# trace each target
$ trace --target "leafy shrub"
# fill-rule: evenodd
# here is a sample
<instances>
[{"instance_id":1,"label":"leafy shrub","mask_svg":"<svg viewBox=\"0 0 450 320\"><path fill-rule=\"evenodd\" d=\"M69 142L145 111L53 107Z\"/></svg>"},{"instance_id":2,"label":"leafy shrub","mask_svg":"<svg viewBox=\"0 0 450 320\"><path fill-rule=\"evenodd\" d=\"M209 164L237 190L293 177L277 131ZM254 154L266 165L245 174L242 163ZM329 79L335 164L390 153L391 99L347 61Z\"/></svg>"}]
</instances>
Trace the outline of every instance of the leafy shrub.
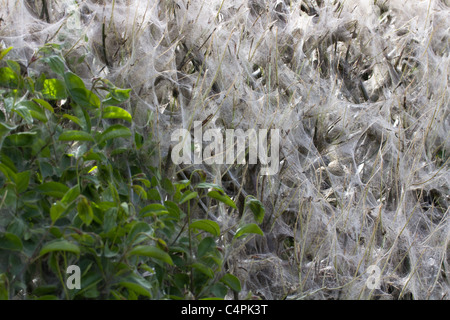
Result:
<instances>
[{"instance_id":1,"label":"leafy shrub","mask_svg":"<svg viewBox=\"0 0 450 320\"><path fill-rule=\"evenodd\" d=\"M3 59L10 49L0 51L0 196L0 298L53 299L123 299L151 298L156 299L223 298L230 292L240 292L241 282L225 269L227 255L235 240L250 233L263 233L256 223L236 225L231 237L212 219L191 214L198 211L201 198L208 197L236 209L234 201L227 196L221 187L207 182L201 171L197 171L194 179L172 182L147 160L152 148L151 139L134 130L132 115L122 106L129 100L131 89L119 89L106 79L94 78L88 88L80 77L69 71L57 45L46 45L37 52L25 68L15 61ZM80 266L81 289L67 289L67 268L72 265ZM255 222L262 223L264 209L258 200L251 198L247 203L254 215ZM48 70L48 73L33 74L33 70Z\"/></svg>"}]
</instances>

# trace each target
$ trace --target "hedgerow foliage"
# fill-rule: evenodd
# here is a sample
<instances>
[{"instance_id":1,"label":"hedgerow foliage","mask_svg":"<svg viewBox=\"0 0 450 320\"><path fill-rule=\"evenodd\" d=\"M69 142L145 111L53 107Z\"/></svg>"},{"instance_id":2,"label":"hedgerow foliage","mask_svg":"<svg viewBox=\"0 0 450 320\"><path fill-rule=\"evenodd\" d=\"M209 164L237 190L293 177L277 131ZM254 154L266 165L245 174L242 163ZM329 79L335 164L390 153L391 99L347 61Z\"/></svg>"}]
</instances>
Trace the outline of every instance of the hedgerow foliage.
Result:
<instances>
[{"instance_id":1,"label":"hedgerow foliage","mask_svg":"<svg viewBox=\"0 0 450 320\"><path fill-rule=\"evenodd\" d=\"M11 47L0 52L0 195L0 299L76 299L197 298L224 298L228 292L240 292L241 284L225 267L227 246L232 246L234 240L250 233L263 233L255 223L234 226L234 230L221 230L218 223L209 219L207 210L202 215L195 214L205 196L236 209L235 204L224 192L220 186L205 182L207 176L199 170L187 180L174 182L163 176L159 168L152 166L151 157L153 145L150 137L142 135L134 129L132 116L123 106L129 99L130 89L119 89L106 79L96 78L86 85L77 75L68 70L58 45L47 45L37 51L27 67L5 58ZM79 266L81 273L81 285L79 289L71 289L67 285L67 268L71 265ZM262 222L264 211L258 200L248 198L257 222ZM38 74L31 74L35 69L44 70Z\"/></svg>"}]
</instances>

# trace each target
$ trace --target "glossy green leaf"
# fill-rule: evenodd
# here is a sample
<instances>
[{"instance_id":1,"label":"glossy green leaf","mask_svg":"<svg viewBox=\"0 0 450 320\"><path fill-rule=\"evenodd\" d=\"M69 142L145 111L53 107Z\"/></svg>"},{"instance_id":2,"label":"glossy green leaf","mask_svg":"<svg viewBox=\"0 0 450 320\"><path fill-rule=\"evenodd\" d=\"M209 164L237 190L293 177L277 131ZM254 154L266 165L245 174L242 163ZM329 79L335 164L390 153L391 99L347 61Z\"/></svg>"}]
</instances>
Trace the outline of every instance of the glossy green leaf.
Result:
<instances>
[{"instance_id":1,"label":"glossy green leaf","mask_svg":"<svg viewBox=\"0 0 450 320\"><path fill-rule=\"evenodd\" d=\"M3 123L4 122L0 122L0 149L4 138L8 135L10 131L14 130L16 127L17 126L13 126Z\"/></svg>"},{"instance_id":2,"label":"glossy green leaf","mask_svg":"<svg viewBox=\"0 0 450 320\"><path fill-rule=\"evenodd\" d=\"M50 216L52 221L55 222L60 218L66 209L66 208L65 204L59 201L55 202L50 209Z\"/></svg>"},{"instance_id":3,"label":"glossy green leaf","mask_svg":"<svg viewBox=\"0 0 450 320\"><path fill-rule=\"evenodd\" d=\"M263 205L258 199L252 197L248 197L246 201L248 205L253 213L255 219L258 223L262 223L264 218L265 213L265 209Z\"/></svg>"},{"instance_id":4,"label":"glossy green leaf","mask_svg":"<svg viewBox=\"0 0 450 320\"><path fill-rule=\"evenodd\" d=\"M16 181L16 174L15 170L12 169L3 163L0 162L0 170L6 178L12 180L12 181Z\"/></svg>"},{"instance_id":5,"label":"glossy green leaf","mask_svg":"<svg viewBox=\"0 0 450 320\"><path fill-rule=\"evenodd\" d=\"M5 273L1 273L3 274L0 274L0 300L8 300L9 298L9 284L7 276Z\"/></svg>"},{"instance_id":6,"label":"glossy green leaf","mask_svg":"<svg viewBox=\"0 0 450 320\"><path fill-rule=\"evenodd\" d=\"M249 223L251 224L247 224L241 227L237 230L235 235L234 238L238 238L246 234L258 234L262 236L264 235L262 231L259 226L253 223Z\"/></svg>"},{"instance_id":7,"label":"glossy green leaf","mask_svg":"<svg viewBox=\"0 0 450 320\"><path fill-rule=\"evenodd\" d=\"M64 61L58 56L55 55L41 59L45 62L48 63L48 64L53 71L58 74L63 75L65 70L65 68Z\"/></svg>"},{"instance_id":8,"label":"glossy green leaf","mask_svg":"<svg viewBox=\"0 0 450 320\"><path fill-rule=\"evenodd\" d=\"M143 145L144 139L142 135L141 135L137 132L135 132L134 140L135 142L136 148L139 150Z\"/></svg>"},{"instance_id":9,"label":"glossy green leaf","mask_svg":"<svg viewBox=\"0 0 450 320\"><path fill-rule=\"evenodd\" d=\"M208 196L212 198L222 202L231 207L235 209L237 209L237 207L233 200L221 190L217 190L218 189L208 192Z\"/></svg>"},{"instance_id":10,"label":"glossy green leaf","mask_svg":"<svg viewBox=\"0 0 450 320\"><path fill-rule=\"evenodd\" d=\"M47 182L40 185L36 188L40 193L57 198L63 198L65 194L69 189L67 186L61 183L52 181L51 182Z\"/></svg>"},{"instance_id":11,"label":"glossy green leaf","mask_svg":"<svg viewBox=\"0 0 450 320\"><path fill-rule=\"evenodd\" d=\"M150 292L151 288L151 284L142 277L135 274L132 274L121 280L118 284L121 286L133 291L138 294L144 296L149 297L150 299L151 295Z\"/></svg>"},{"instance_id":12,"label":"glossy green leaf","mask_svg":"<svg viewBox=\"0 0 450 320\"><path fill-rule=\"evenodd\" d=\"M165 201L164 204L168 211L170 216L175 218L178 219L180 218L180 211L181 213L179 206L175 203L171 201Z\"/></svg>"},{"instance_id":13,"label":"glossy green leaf","mask_svg":"<svg viewBox=\"0 0 450 320\"><path fill-rule=\"evenodd\" d=\"M31 145L33 143L36 136L36 132L19 132L21 133L12 134L7 137L8 141L14 146L18 147L22 147Z\"/></svg>"},{"instance_id":14,"label":"glossy green leaf","mask_svg":"<svg viewBox=\"0 0 450 320\"><path fill-rule=\"evenodd\" d=\"M92 221L94 216L92 208L89 201L86 197L81 197L80 201L78 203L77 207L78 217L88 226L90 225Z\"/></svg>"},{"instance_id":15,"label":"glossy green leaf","mask_svg":"<svg viewBox=\"0 0 450 320\"><path fill-rule=\"evenodd\" d=\"M77 185L75 185L67 191L64 195L64 197L62 197L61 202L67 205L73 202L80 194L80 187Z\"/></svg>"},{"instance_id":16,"label":"glossy green leaf","mask_svg":"<svg viewBox=\"0 0 450 320\"><path fill-rule=\"evenodd\" d=\"M128 235L127 242L135 244L139 242L139 240L147 239L148 238L144 235L143 234L141 238L138 234L150 232L151 229L148 223L143 222L139 222L134 224L130 231Z\"/></svg>"},{"instance_id":17,"label":"glossy green leaf","mask_svg":"<svg viewBox=\"0 0 450 320\"><path fill-rule=\"evenodd\" d=\"M80 77L79 77L75 74L71 72L67 72L64 74L64 78L65 84L68 90L70 91L74 89L80 88L84 89L86 88L84 83Z\"/></svg>"},{"instance_id":18,"label":"glossy green leaf","mask_svg":"<svg viewBox=\"0 0 450 320\"><path fill-rule=\"evenodd\" d=\"M122 125L117 124L111 126L104 131L101 135L99 140L99 144L107 140L118 138L127 138L131 136L131 132L130 129Z\"/></svg>"},{"instance_id":19,"label":"glossy green leaf","mask_svg":"<svg viewBox=\"0 0 450 320\"><path fill-rule=\"evenodd\" d=\"M0 248L2 249L9 250L18 251L22 250L23 246L21 239L16 235L12 233L8 232L6 232L2 234L0 232Z\"/></svg>"},{"instance_id":20,"label":"glossy green leaf","mask_svg":"<svg viewBox=\"0 0 450 320\"><path fill-rule=\"evenodd\" d=\"M148 200L157 201L161 201L161 196L158 190L154 188L149 190L148 190L147 194L147 198Z\"/></svg>"},{"instance_id":21,"label":"glossy green leaf","mask_svg":"<svg viewBox=\"0 0 450 320\"><path fill-rule=\"evenodd\" d=\"M110 90L111 95L117 100L120 102L123 102L129 99L130 95L131 89L124 89L116 88L112 90Z\"/></svg>"},{"instance_id":22,"label":"glossy green leaf","mask_svg":"<svg viewBox=\"0 0 450 320\"><path fill-rule=\"evenodd\" d=\"M2 67L4 68L0 68L0 87L15 88L17 88L19 84L19 79L15 72L12 69L8 67Z\"/></svg>"},{"instance_id":23,"label":"glossy green leaf","mask_svg":"<svg viewBox=\"0 0 450 320\"><path fill-rule=\"evenodd\" d=\"M153 246L147 246L149 245L145 246L138 246L134 248L130 251L130 255L134 255L145 256L157 259L164 262L170 264L168 265L173 265L173 262L169 254L158 248Z\"/></svg>"},{"instance_id":24,"label":"glossy green leaf","mask_svg":"<svg viewBox=\"0 0 450 320\"><path fill-rule=\"evenodd\" d=\"M235 276L231 274L227 273L222 277L220 281L222 282L234 291L236 292L240 292L241 290L241 285L239 279Z\"/></svg>"},{"instance_id":25,"label":"glossy green leaf","mask_svg":"<svg viewBox=\"0 0 450 320\"><path fill-rule=\"evenodd\" d=\"M141 217L153 216L153 215L157 216L159 215L168 214L169 213L166 207L160 204L154 203L156 204L151 204L146 206L140 210L140 213L139 213Z\"/></svg>"},{"instance_id":26,"label":"glossy green leaf","mask_svg":"<svg viewBox=\"0 0 450 320\"><path fill-rule=\"evenodd\" d=\"M102 117L106 119L122 119L127 121L130 122L132 121L132 117L130 113L127 111L119 107L114 106L110 106L105 108L104 107Z\"/></svg>"},{"instance_id":27,"label":"glossy green leaf","mask_svg":"<svg viewBox=\"0 0 450 320\"><path fill-rule=\"evenodd\" d=\"M212 269L208 267L201 263L196 263L192 264L192 267L197 270L204 274L209 278L213 278L214 277L214 273Z\"/></svg>"},{"instance_id":28,"label":"glossy green leaf","mask_svg":"<svg viewBox=\"0 0 450 320\"><path fill-rule=\"evenodd\" d=\"M143 200L147 200L147 193L143 187L139 185L135 184L136 185L132 185L132 188L137 195Z\"/></svg>"},{"instance_id":29,"label":"glossy green leaf","mask_svg":"<svg viewBox=\"0 0 450 320\"><path fill-rule=\"evenodd\" d=\"M223 192L224 192L223 188L220 186L216 184L211 183L201 182L196 185L195 188L208 189L217 189Z\"/></svg>"},{"instance_id":30,"label":"glossy green leaf","mask_svg":"<svg viewBox=\"0 0 450 320\"><path fill-rule=\"evenodd\" d=\"M197 192L193 192L188 190L184 192L179 203L181 204L190 200L197 197L198 195L198 193Z\"/></svg>"},{"instance_id":31,"label":"glossy green leaf","mask_svg":"<svg viewBox=\"0 0 450 320\"><path fill-rule=\"evenodd\" d=\"M69 91L70 95L75 102L79 105L86 108L99 108L101 103L100 100L96 94L89 90L84 88L74 88Z\"/></svg>"},{"instance_id":32,"label":"glossy green leaf","mask_svg":"<svg viewBox=\"0 0 450 320\"><path fill-rule=\"evenodd\" d=\"M199 243L197 251L199 257L203 257L203 256L212 251L216 248L216 244L214 238L210 237L206 237Z\"/></svg>"},{"instance_id":33,"label":"glossy green leaf","mask_svg":"<svg viewBox=\"0 0 450 320\"><path fill-rule=\"evenodd\" d=\"M81 121L78 117L72 115L66 114L65 115L64 113L63 118L70 120L75 123L82 128L83 128L83 125Z\"/></svg>"},{"instance_id":34,"label":"glossy green leaf","mask_svg":"<svg viewBox=\"0 0 450 320\"><path fill-rule=\"evenodd\" d=\"M28 171L21 172L16 175L16 179L15 184L16 182L16 187L17 193L21 193L26 191L28 187L30 179L31 173L32 172L28 170Z\"/></svg>"},{"instance_id":35,"label":"glossy green leaf","mask_svg":"<svg viewBox=\"0 0 450 320\"><path fill-rule=\"evenodd\" d=\"M86 132L77 130L66 130L68 131L64 131L59 137L59 141L94 141L92 135Z\"/></svg>"},{"instance_id":36,"label":"glossy green leaf","mask_svg":"<svg viewBox=\"0 0 450 320\"><path fill-rule=\"evenodd\" d=\"M24 119L27 124L31 124L33 123L33 119L29 109L26 106L22 105L17 105L17 106L13 108L13 111L19 115Z\"/></svg>"},{"instance_id":37,"label":"glossy green leaf","mask_svg":"<svg viewBox=\"0 0 450 320\"><path fill-rule=\"evenodd\" d=\"M61 80L57 79L47 79L45 80L44 80L42 93L45 99L52 100L62 100L67 98L67 95L64 84Z\"/></svg>"},{"instance_id":38,"label":"glossy green leaf","mask_svg":"<svg viewBox=\"0 0 450 320\"><path fill-rule=\"evenodd\" d=\"M15 61L11 60L7 60L6 62L9 67L16 73L16 75L20 77L21 73L21 68L19 63Z\"/></svg>"},{"instance_id":39,"label":"glossy green leaf","mask_svg":"<svg viewBox=\"0 0 450 320\"><path fill-rule=\"evenodd\" d=\"M227 287L222 283L218 282L211 287L211 292L217 297L221 299L223 299L226 295L228 291Z\"/></svg>"},{"instance_id":40,"label":"glossy green leaf","mask_svg":"<svg viewBox=\"0 0 450 320\"><path fill-rule=\"evenodd\" d=\"M1 60L7 55L9 51L13 49L13 47L7 47L9 48L1 49L0 50L0 60Z\"/></svg>"},{"instance_id":41,"label":"glossy green leaf","mask_svg":"<svg viewBox=\"0 0 450 320\"><path fill-rule=\"evenodd\" d=\"M44 110L38 105L35 103L31 101L26 101L28 110L33 118L43 122L46 123L48 120Z\"/></svg>"},{"instance_id":42,"label":"glossy green leaf","mask_svg":"<svg viewBox=\"0 0 450 320\"><path fill-rule=\"evenodd\" d=\"M40 252L40 256L44 255L50 252L61 251L71 252L75 254L80 254L80 248L76 245L64 239L59 239L54 241L50 242L43 246L43 247Z\"/></svg>"},{"instance_id":43,"label":"glossy green leaf","mask_svg":"<svg viewBox=\"0 0 450 320\"><path fill-rule=\"evenodd\" d=\"M201 219L203 220L197 220L191 223L189 227L189 228L194 229L198 229L203 230L215 236L219 236L220 234L220 228L217 222L205 219Z\"/></svg>"},{"instance_id":44,"label":"glossy green leaf","mask_svg":"<svg viewBox=\"0 0 450 320\"><path fill-rule=\"evenodd\" d=\"M54 109L47 101L40 99L33 99L33 101L37 103L43 107L44 108L52 112L53 113L54 113Z\"/></svg>"}]
</instances>

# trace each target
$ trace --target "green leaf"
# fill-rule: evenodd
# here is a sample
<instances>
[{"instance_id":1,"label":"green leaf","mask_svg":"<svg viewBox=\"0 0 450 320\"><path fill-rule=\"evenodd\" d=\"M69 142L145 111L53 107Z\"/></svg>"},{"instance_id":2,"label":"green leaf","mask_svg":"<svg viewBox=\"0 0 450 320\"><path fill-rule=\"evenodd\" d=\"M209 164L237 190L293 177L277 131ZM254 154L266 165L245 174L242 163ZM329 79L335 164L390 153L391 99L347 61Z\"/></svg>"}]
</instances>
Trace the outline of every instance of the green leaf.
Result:
<instances>
[{"instance_id":1,"label":"green leaf","mask_svg":"<svg viewBox=\"0 0 450 320\"><path fill-rule=\"evenodd\" d=\"M195 188L210 189L217 189L223 192L225 192L224 191L220 185L210 183L202 182L203 183L198 183L195 187Z\"/></svg>"},{"instance_id":2,"label":"green leaf","mask_svg":"<svg viewBox=\"0 0 450 320\"><path fill-rule=\"evenodd\" d=\"M137 132L135 132L135 136L134 139L136 147L139 150L143 145L144 139L142 135L141 135Z\"/></svg>"},{"instance_id":3,"label":"green leaf","mask_svg":"<svg viewBox=\"0 0 450 320\"><path fill-rule=\"evenodd\" d=\"M38 191L46 195L51 196L57 198L63 198L65 194L69 189L67 186L61 183L51 181L53 182L47 182L40 185L37 188Z\"/></svg>"},{"instance_id":4,"label":"green leaf","mask_svg":"<svg viewBox=\"0 0 450 320\"><path fill-rule=\"evenodd\" d=\"M148 190L147 195L147 199L150 200L157 201L161 201L161 196L159 192L156 188L151 188L153 189Z\"/></svg>"},{"instance_id":5,"label":"green leaf","mask_svg":"<svg viewBox=\"0 0 450 320\"><path fill-rule=\"evenodd\" d=\"M175 189L172 183L169 178L164 178L161 183L162 188L167 192L170 194L173 194L175 191Z\"/></svg>"},{"instance_id":6,"label":"green leaf","mask_svg":"<svg viewBox=\"0 0 450 320\"><path fill-rule=\"evenodd\" d=\"M219 236L220 234L220 228L218 224L214 221L203 219L201 220L197 220L191 223L189 227L191 229L198 229L203 230L215 236Z\"/></svg>"},{"instance_id":7,"label":"green leaf","mask_svg":"<svg viewBox=\"0 0 450 320\"><path fill-rule=\"evenodd\" d=\"M199 243L197 251L198 255L200 258L207 254L207 253L212 251L216 248L216 244L214 238L210 237L206 237Z\"/></svg>"},{"instance_id":8,"label":"green leaf","mask_svg":"<svg viewBox=\"0 0 450 320\"><path fill-rule=\"evenodd\" d=\"M8 67L2 67L4 68L0 68L0 86L2 87L13 88L17 88L19 84L19 79L15 72L12 69Z\"/></svg>"},{"instance_id":9,"label":"green leaf","mask_svg":"<svg viewBox=\"0 0 450 320\"><path fill-rule=\"evenodd\" d=\"M130 113L127 111L119 107L114 106L110 106L103 109L103 113L102 117L106 119L122 119L127 121L130 122L132 121L132 117Z\"/></svg>"},{"instance_id":10,"label":"green leaf","mask_svg":"<svg viewBox=\"0 0 450 320\"><path fill-rule=\"evenodd\" d=\"M43 107L44 108L52 112L53 113L54 113L54 109L47 101L40 99L33 99L33 101L37 103Z\"/></svg>"},{"instance_id":11,"label":"green leaf","mask_svg":"<svg viewBox=\"0 0 450 320\"><path fill-rule=\"evenodd\" d=\"M130 94L131 89L124 89L116 88L114 89L109 91L114 98L120 102L123 102L129 99L130 95L129 92Z\"/></svg>"},{"instance_id":12,"label":"green leaf","mask_svg":"<svg viewBox=\"0 0 450 320\"><path fill-rule=\"evenodd\" d=\"M190 200L197 197L198 195L198 193L197 192L193 192L188 190L189 191L184 192L179 203L181 204Z\"/></svg>"},{"instance_id":13,"label":"green leaf","mask_svg":"<svg viewBox=\"0 0 450 320\"><path fill-rule=\"evenodd\" d=\"M246 234L258 234L262 236L264 235L262 231L259 226L253 223L249 223L251 224L247 224L241 227L237 230L235 235L234 238L238 238Z\"/></svg>"},{"instance_id":14,"label":"green leaf","mask_svg":"<svg viewBox=\"0 0 450 320\"><path fill-rule=\"evenodd\" d=\"M134 224L129 233L127 238L127 242L130 243L135 244L140 241L143 241L140 239L145 239L148 238L144 236L140 237L139 236L140 233L146 233L150 231L151 229L148 223L143 222L139 222Z\"/></svg>"},{"instance_id":15,"label":"green leaf","mask_svg":"<svg viewBox=\"0 0 450 320\"><path fill-rule=\"evenodd\" d=\"M174 184L175 186L177 191L179 191L183 190L189 186L191 182L190 180L181 180L179 181Z\"/></svg>"},{"instance_id":16,"label":"green leaf","mask_svg":"<svg viewBox=\"0 0 450 320\"><path fill-rule=\"evenodd\" d=\"M31 114L29 110L26 106L22 105L19 105L14 108L13 107L13 111L20 115L26 122L27 124L31 124L33 123L33 119Z\"/></svg>"},{"instance_id":17,"label":"green leaf","mask_svg":"<svg viewBox=\"0 0 450 320\"><path fill-rule=\"evenodd\" d=\"M14 130L16 128L15 126L11 126L7 124L0 122L0 149L4 138L8 135L10 131Z\"/></svg>"},{"instance_id":18,"label":"green leaf","mask_svg":"<svg viewBox=\"0 0 450 320\"><path fill-rule=\"evenodd\" d=\"M94 141L92 135L86 132L77 130L66 130L68 131L64 131L59 137L59 141Z\"/></svg>"},{"instance_id":19,"label":"green leaf","mask_svg":"<svg viewBox=\"0 0 450 320\"><path fill-rule=\"evenodd\" d=\"M0 274L0 300L8 300L9 298L9 287L7 275L5 273L1 273L3 274Z\"/></svg>"},{"instance_id":20,"label":"green leaf","mask_svg":"<svg viewBox=\"0 0 450 320\"><path fill-rule=\"evenodd\" d=\"M119 282L119 285L135 292L136 293L150 298L151 296L150 292L151 288L151 284L142 277L135 274L131 274Z\"/></svg>"},{"instance_id":21,"label":"green leaf","mask_svg":"<svg viewBox=\"0 0 450 320\"><path fill-rule=\"evenodd\" d=\"M143 200L147 200L147 193L143 187L139 185L136 184L132 186L133 189L139 197Z\"/></svg>"},{"instance_id":22,"label":"green leaf","mask_svg":"<svg viewBox=\"0 0 450 320\"><path fill-rule=\"evenodd\" d=\"M204 274L209 278L213 278L214 277L214 273L212 269L200 263L195 263L191 265L193 266L192 267L197 270Z\"/></svg>"},{"instance_id":23,"label":"green leaf","mask_svg":"<svg viewBox=\"0 0 450 320\"><path fill-rule=\"evenodd\" d=\"M89 201L86 197L83 196L78 203L77 208L79 218L88 226L90 225L92 221L94 216L92 208Z\"/></svg>"},{"instance_id":24,"label":"green leaf","mask_svg":"<svg viewBox=\"0 0 450 320\"><path fill-rule=\"evenodd\" d=\"M259 223L262 223L264 218L265 213L265 209L263 205L258 199L252 197L248 197L250 198L247 198L247 203L249 206L254 215L255 220Z\"/></svg>"},{"instance_id":25,"label":"green leaf","mask_svg":"<svg viewBox=\"0 0 450 320\"><path fill-rule=\"evenodd\" d=\"M15 180L17 193L21 193L26 191L28 187L31 174L31 171L28 170L28 171L21 172L17 174Z\"/></svg>"},{"instance_id":26,"label":"green leaf","mask_svg":"<svg viewBox=\"0 0 450 320\"><path fill-rule=\"evenodd\" d=\"M56 73L62 75L64 74L65 68L64 61L58 56L55 55L41 59L45 62L48 63L52 70Z\"/></svg>"},{"instance_id":27,"label":"green leaf","mask_svg":"<svg viewBox=\"0 0 450 320\"><path fill-rule=\"evenodd\" d=\"M19 132L21 133L12 134L7 137L7 140L14 146L18 147L22 147L31 145L34 141L36 134L36 132Z\"/></svg>"},{"instance_id":28,"label":"green leaf","mask_svg":"<svg viewBox=\"0 0 450 320\"><path fill-rule=\"evenodd\" d=\"M99 144L107 140L118 138L126 138L131 136L131 133L130 129L122 125L117 124L111 126L104 131L101 135L99 140Z\"/></svg>"},{"instance_id":29,"label":"green leaf","mask_svg":"<svg viewBox=\"0 0 450 320\"><path fill-rule=\"evenodd\" d=\"M64 79L67 89L70 91L74 89L79 88L85 89L86 88L82 79L75 74L71 72L66 72L64 75Z\"/></svg>"},{"instance_id":30,"label":"green leaf","mask_svg":"<svg viewBox=\"0 0 450 320\"><path fill-rule=\"evenodd\" d=\"M62 100L67 98L67 95L64 84L61 80L57 79L47 79L45 80L44 80L42 93L45 99L52 100Z\"/></svg>"},{"instance_id":31,"label":"green leaf","mask_svg":"<svg viewBox=\"0 0 450 320\"><path fill-rule=\"evenodd\" d=\"M1 49L0 50L0 60L1 60L6 56L9 51L13 49L13 47L7 47L9 48Z\"/></svg>"},{"instance_id":32,"label":"green leaf","mask_svg":"<svg viewBox=\"0 0 450 320\"><path fill-rule=\"evenodd\" d=\"M6 233L0 234L0 248L8 250L18 251L22 250L23 246L22 242L18 236L14 234L9 232L4 232Z\"/></svg>"},{"instance_id":33,"label":"green leaf","mask_svg":"<svg viewBox=\"0 0 450 320\"><path fill-rule=\"evenodd\" d=\"M151 204L141 209L139 215L142 217L163 215L164 214L168 214L169 212L166 207L160 204L154 203L156 204Z\"/></svg>"},{"instance_id":34,"label":"green leaf","mask_svg":"<svg viewBox=\"0 0 450 320\"><path fill-rule=\"evenodd\" d=\"M59 219L66 209L66 205L59 201L55 202L50 209L50 216L52 221L55 222Z\"/></svg>"},{"instance_id":35,"label":"green leaf","mask_svg":"<svg viewBox=\"0 0 450 320\"><path fill-rule=\"evenodd\" d=\"M171 258L167 253L160 249L156 247L146 245L148 246L137 246L130 251L130 255L134 255L145 256L157 259L169 264L169 265L173 265L173 262Z\"/></svg>"},{"instance_id":36,"label":"green leaf","mask_svg":"<svg viewBox=\"0 0 450 320\"><path fill-rule=\"evenodd\" d=\"M75 254L80 254L80 248L76 245L64 239L59 239L48 243L42 248L40 252L40 256L44 255L50 252L60 251L64 251L71 252Z\"/></svg>"},{"instance_id":37,"label":"green leaf","mask_svg":"<svg viewBox=\"0 0 450 320\"><path fill-rule=\"evenodd\" d=\"M227 273L222 277L220 281L222 282L234 291L236 292L240 292L241 290L241 286L240 282L238 278L231 274Z\"/></svg>"},{"instance_id":38,"label":"green leaf","mask_svg":"<svg viewBox=\"0 0 450 320\"><path fill-rule=\"evenodd\" d=\"M81 122L80 118L76 117L77 116L73 116L69 114L65 113L64 115L63 113L63 118L66 119L67 119L74 122L82 128L84 129L83 123Z\"/></svg>"},{"instance_id":39,"label":"green leaf","mask_svg":"<svg viewBox=\"0 0 450 320\"><path fill-rule=\"evenodd\" d=\"M6 62L9 67L16 73L16 75L20 77L21 73L21 68L18 62L11 60L7 60Z\"/></svg>"},{"instance_id":40,"label":"green leaf","mask_svg":"<svg viewBox=\"0 0 450 320\"><path fill-rule=\"evenodd\" d=\"M237 209L237 207L233 200L226 195L222 190L217 190L218 189L208 192L208 196L222 202L231 207L235 209Z\"/></svg>"},{"instance_id":41,"label":"green leaf","mask_svg":"<svg viewBox=\"0 0 450 320\"><path fill-rule=\"evenodd\" d=\"M24 105L25 105L28 109L32 117L45 123L48 121L47 117L43 109L37 104L31 101L24 101L19 104Z\"/></svg>"},{"instance_id":42,"label":"green leaf","mask_svg":"<svg viewBox=\"0 0 450 320\"><path fill-rule=\"evenodd\" d=\"M91 91L85 88L75 88L70 90L69 91L70 95L75 102L82 107L89 108L93 107L95 108L99 108L101 103L100 100L97 95L96 95Z\"/></svg>"},{"instance_id":43,"label":"green leaf","mask_svg":"<svg viewBox=\"0 0 450 320\"><path fill-rule=\"evenodd\" d=\"M53 166L48 163L49 162L43 161L39 161L39 165L42 178L42 179L46 179L45 178L53 175L54 170Z\"/></svg>"},{"instance_id":44,"label":"green leaf","mask_svg":"<svg viewBox=\"0 0 450 320\"><path fill-rule=\"evenodd\" d=\"M211 292L217 297L223 299L226 295L228 290L226 286L223 284L219 282L216 282L211 288Z\"/></svg>"},{"instance_id":45,"label":"green leaf","mask_svg":"<svg viewBox=\"0 0 450 320\"><path fill-rule=\"evenodd\" d=\"M1 163L0 161L0 170L4 175L7 179L14 181L17 179L15 170L12 169L4 163Z\"/></svg>"},{"instance_id":46,"label":"green leaf","mask_svg":"<svg viewBox=\"0 0 450 320\"><path fill-rule=\"evenodd\" d=\"M179 219L180 217L180 209L178 206L178 205L171 201L165 201L164 204L168 211L170 216L175 217L173 218Z\"/></svg>"},{"instance_id":47,"label":"green leaf","mask_svg":"<svg viewBox=\"0 0 450 320\"><path fill-rule=\"evenodd\" d=\"M105 99L102 101L106 104L113 105L118 105L129 99L129 93L132 89L121 89L113 87L109 89L109 93L107 94Z\"/></svg>"}]
</instances>

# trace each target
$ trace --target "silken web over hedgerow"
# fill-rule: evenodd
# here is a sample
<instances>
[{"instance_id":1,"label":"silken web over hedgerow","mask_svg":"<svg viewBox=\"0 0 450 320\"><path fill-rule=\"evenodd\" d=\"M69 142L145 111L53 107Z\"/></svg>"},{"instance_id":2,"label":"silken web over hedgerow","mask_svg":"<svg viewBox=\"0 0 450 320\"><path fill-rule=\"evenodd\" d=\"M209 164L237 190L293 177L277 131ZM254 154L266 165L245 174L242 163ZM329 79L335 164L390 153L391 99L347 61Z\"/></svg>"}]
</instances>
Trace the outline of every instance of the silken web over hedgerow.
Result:
<instances>
[{"instance_id":1,"label":"silken web over hedgerow","mask_svg":"<svg viewBox=\"0 0 450 320\"><path fill-rule=\"evenodd\" d=\"M450 150L449 67L450 2L446 0L411 1L367 0L363 1L299 0L176 0L58 1L0 0L0 40L3 47L13 46L12 55L26 66L37 49L47 43L60 43L69 68L89 83L95 77L107 78L120 87L133 89L128 107L139 129L151 135L155 142L155 161L166 175L183 179L199 168L207 172L208 180L222 186L242 210L235 210L221 205L209 207L209 214L225 229L233 224L242 212L244 198L252 194L265 205L264 236L249 237L230 248L228 266L243 284L241 299L249 292L256 297L269 299L449 299L450 292L449 154ZM177 128L193 131L194 121L202 121L203 129L280 130L279 169L275 175L261 175L261 164L173 164L170 159L171 135ZM379 267L379 286L370 290L367 285L369 266ZM29 72L41 72L31 67Z\"/></svg>"}]
</instances>

